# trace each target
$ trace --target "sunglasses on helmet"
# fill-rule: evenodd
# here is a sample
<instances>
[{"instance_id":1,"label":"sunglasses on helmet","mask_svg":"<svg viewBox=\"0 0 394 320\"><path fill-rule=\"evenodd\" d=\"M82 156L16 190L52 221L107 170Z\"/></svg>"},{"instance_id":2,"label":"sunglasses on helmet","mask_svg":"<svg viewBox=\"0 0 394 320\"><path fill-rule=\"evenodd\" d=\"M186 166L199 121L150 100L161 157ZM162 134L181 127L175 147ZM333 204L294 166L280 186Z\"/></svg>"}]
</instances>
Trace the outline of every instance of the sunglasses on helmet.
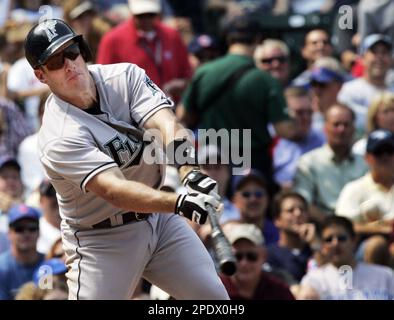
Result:
<instances>
[{"instance_id":1,"label":"sunglasses on helmet","mask_svg":"<svg viewBox=\"0 0 394 320\"><path fill-rule=\"evenodd\" d=\"M44 64L47 68L49 70L56 70L60 69L64 66L65 58L69 59L73 61L81 54L80 48L78 43L73 43L73 44L69 46L61 52L50 57Z\"/></svg>"}]
</instances>

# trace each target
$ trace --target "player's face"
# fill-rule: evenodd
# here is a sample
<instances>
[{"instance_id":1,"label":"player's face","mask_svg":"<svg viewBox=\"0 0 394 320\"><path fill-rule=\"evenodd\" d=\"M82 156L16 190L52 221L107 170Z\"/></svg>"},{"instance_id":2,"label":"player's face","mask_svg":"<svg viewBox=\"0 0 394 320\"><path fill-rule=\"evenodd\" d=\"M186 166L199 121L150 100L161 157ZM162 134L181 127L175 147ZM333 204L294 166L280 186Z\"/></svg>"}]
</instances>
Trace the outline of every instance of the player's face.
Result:
<instances>
[{"instance_id":1,"label":"player's face","mask_svg":"<svg viewBox=\"0 0 394 320\"><path fill-rule=\"evenodd\" d=\"M234 254L237 260L237 271L234 277L241 282L258 281L260 277L261 268L265 260L264 250L262 248L258 248L255 244L248 240L244 239L241 239L236 241L233 245Z\"/></svg>"},{"instance_id":2,"label":"player's face","mask_svg":"<svg viewBox=\"0 0 394 320\"><path fill-rule=\"evenodd\" d=\"M49 86L52 92L62 98L72 97L73 99L77 95L85 94L90 88L90 75L85 62L81 55L77 44L71 40L59 48L56 53L48 60L46 64L35 70L35 73L38 79Z\"/></svg>"}]
</instances>

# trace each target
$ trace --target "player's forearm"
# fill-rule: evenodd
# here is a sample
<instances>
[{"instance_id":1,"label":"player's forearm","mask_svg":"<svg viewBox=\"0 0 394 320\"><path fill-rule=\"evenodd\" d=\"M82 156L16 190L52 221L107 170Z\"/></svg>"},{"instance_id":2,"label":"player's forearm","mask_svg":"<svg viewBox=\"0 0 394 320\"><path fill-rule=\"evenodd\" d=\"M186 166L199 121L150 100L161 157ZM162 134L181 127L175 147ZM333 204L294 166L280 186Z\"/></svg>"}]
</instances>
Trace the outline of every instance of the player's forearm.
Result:
<instances>
[{"instance_id":1,"label":"player's forearm","mask_svg":"<svg viewBox=\"0 0 394 320\"><path fill-rule=\"evenodd\" d=\"M174 193L165 192L156 190L138 182L124 180L115 187L108 191L103 197L113 205L124 210L145 213L157 212L166 213L174 213L176 202L178 195Z\"/></svg>"}]
</instances>

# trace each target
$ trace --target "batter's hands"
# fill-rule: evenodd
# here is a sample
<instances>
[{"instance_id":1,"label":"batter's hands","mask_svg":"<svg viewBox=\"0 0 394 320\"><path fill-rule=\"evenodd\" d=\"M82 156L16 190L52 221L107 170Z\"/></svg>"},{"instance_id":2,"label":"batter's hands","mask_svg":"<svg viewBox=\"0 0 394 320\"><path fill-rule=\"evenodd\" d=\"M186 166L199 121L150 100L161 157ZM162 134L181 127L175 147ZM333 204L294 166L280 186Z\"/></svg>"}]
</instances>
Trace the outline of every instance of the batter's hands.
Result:
<instances>
[{"instance_id":1,"label":"batter's hands","mask_svg":"<svg viewBox=\"0 0 394 320\"><path fill-rule=\"evenodd\" d=\"M220 197L217 192L217 182L211 178L207 175L203 173L198 170L191 170L185 177L182 182L185 186L190 194L193 193L202 193L207 195L211 195L219 201Z\"/></svg>"},{"instance_id":2,"label":"batter's hands","mask_svg":"<svg viewBox=\"0 0 394 320\"><path fill-rule=\"evenodd\" d=\"M185 217L194 222L202 225L206 222L208 215L208 211L207 206L210 205L214 208L218 210L221 204L215 197L201 193L193 193L185 195L180 195L177 200L176 205L175 213Z\"/></svg>"}]
</instances>

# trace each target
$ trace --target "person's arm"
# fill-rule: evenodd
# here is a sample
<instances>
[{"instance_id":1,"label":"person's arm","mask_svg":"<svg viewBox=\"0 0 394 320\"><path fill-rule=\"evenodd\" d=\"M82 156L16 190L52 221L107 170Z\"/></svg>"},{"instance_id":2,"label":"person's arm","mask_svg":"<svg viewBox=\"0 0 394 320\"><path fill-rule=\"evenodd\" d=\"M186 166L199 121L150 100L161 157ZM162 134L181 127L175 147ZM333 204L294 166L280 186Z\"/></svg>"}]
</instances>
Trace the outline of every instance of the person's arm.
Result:
<instances>
[{"instance_id":1,"label":"person's arm","mask_svg":"<svg viewBox=\"0 0 394 320\"><path fill-rule=\"evenodd\" d=\"M220 198L215 191L217 183L215 181L199 171L199 167L196 160L197 154L196 156L193 144L194 140L190 131L185 129L185 127L178 122L173 112L170 109L167 108L161 109L152 115L144 124L144 129L158 129L161 133L164 146L168 147L172 143L186 139L189 145L194 158L195 162L179 166L179 174L181 179L190 192L200 192L214 196L218 199ZM174 147L174 152L176 155L176 149L179 144L175 143L170 148ZM191 174L193 171L197 173L192 176Z\"/></svg>"},{"instance_id":2,"label":"person's arm","mask_svg":"<svg viewBox=\"0 0 394 320\"><path fill-rule=\"evenodd\" d=\"M175 213L183 216L199 224L203 224L206 222L208 215L207 205L210 205L216 209L220 206L220 202L213 197L202 193L196 194L180 195L170 192L159 191L143 184L138 182L127 180L118 167L113 167L97 174L88 181L86 185L86 189L94 193L116 207L128 211L133 211L141 213L149 213L153 212L168 213Z\"/></svg>"},{"instance_id":3,"label":"person's arm","mask_svg":"<svg viewBox=\"0 0 394 320\"><path fill-rule=\"evenodd\" d=\"M365 223L354 223L355 232L358 234L370 235L377 234L383 234L388 235L392 232L393 228L393 220L387 221L380 220L380 221L369 222Z\"/></svg>"},{"instance_id":4,"label":"person's arm","mask_svg":"<svg viewBox=\"0 0 394 320\"><path fill-rule=\"evenodd\" d=\"M113 205L124 210L145 213L155 212L172 213L174 212L178 195L174 193L169 193L156 190L142 183L134 181L126 180L123 174L118 167L113 167L94 176L86 185L86 189L93 192Z\"/></svg>"}]
</instances>

